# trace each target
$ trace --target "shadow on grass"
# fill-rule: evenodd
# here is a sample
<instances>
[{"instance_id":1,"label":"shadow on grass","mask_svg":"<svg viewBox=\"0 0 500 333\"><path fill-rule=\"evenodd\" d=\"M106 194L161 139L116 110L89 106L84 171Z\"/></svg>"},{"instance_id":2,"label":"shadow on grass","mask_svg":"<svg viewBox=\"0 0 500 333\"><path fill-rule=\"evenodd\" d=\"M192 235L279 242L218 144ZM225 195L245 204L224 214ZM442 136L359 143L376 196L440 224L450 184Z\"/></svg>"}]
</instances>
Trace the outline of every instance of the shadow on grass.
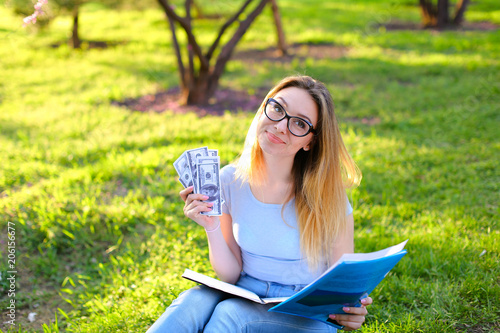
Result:
<instances>
[{"instance_id":1,"label":"shadow on grass","mask_svg":"<svg viewBox=\"0 0 500 333\"><path fill-rule=\"evenodd\" d=\"M393 20L390 22L385 24L381 24L377 27L384 27L387 31L408 30L424 30L431 31L435 33L446 31L496 31L500 29L500 25L488 21L472 22L465 22L461 25L458 26L454 25L450 25L443 28L431 27L425 27L420 23Z\"/></svg>"},{"instance_id":2,"label":"shadow on grass","mask_svg":"<svg viewBox=\"0 0 500 333\"><path fill-rule=\"evenodd\" d=\"M81 44L79 49L83 50L106 49L115 47L129 43L126 41L115 41L93 40L81 40ZM64 45L69 45L67 46L72 47L72 43L71 39L69 40L56 42L49 45L49 47L54 48L58 48Z\"/></svg>"}]
</instances>

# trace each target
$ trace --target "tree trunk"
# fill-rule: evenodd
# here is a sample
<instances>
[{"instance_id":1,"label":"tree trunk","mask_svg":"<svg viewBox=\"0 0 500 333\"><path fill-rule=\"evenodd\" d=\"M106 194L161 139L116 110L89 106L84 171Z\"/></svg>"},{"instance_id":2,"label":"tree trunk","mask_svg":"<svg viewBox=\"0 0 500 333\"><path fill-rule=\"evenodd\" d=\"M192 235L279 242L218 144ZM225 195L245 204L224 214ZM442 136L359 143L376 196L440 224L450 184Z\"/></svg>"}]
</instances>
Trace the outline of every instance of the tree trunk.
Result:
<instances>
[{"instance_id":1,"label":"tree trunk","mask_svg":"<svg viewBox=\"0 0 500 333\"><path fill-rule=\"evenodd\" d=\"M204 70L199 72L197 77L191 79L191 84L182 87L182 92L181 103L187 105L205 105L209 104L209 99L214 95L216 88L215 89L211 87L214 83L218 85L218 82L212 82L210 74L208 70Z\"/></svg>"},{"instance_id":2,"label":"tree trunk","mask_svg":"<svg viewBox=\"0 0 500 333\"><path fill-rule=\"evenodd\" d=\"M287 48L286 43L285 36L281 22L281 18L276 0L270 0L270 2L273 14L275 24L276 28L278 44L278 48L282 57L287 55Z\"/></svg>"},{"instance_id":3,"label":"tree trunk","mask_svg":"<svg viewBox=\"0 0 500 333\"><path fill-rule=\"evenodd\" d=\"M223 46L217 58L215 65L209 68L200 68L199 73L195 80L195 84L187 91L185 101L189 105L198 104L205 105L209 103L209 99L213 97L218 87L220 78L228 61L230 60L232 53L238 43L259 14L261 13L269 0L260 0L259 4L252 10L240 24L229 41ZM219 36L216 41L218 44Z\"/></svg>"},{"instance_id":4,"label":"tree trunk","mask_svg":"<svg viewBox=\"0 0 500 333\"><path fill-rule=\"evenodd\" d=\"M464 14L468 5L470 1L468 0L459 0L456 6L455 15L454 14L453 24L457 26L461 25L463 22L464 18Z\"/></svg>"},{"instance_id":5,"label":"tree trunk","mask_svg":"<svg viewBox=\"0 0 500 333\"><path fill-rule=\"evenodd\" d=\"M437 11L432 4L432 0L419 0L420 6L422 13L423 26L426 27L431 27L436 25L437 23L436 14L437 16Z\"/></svg>"},{"instance_id":6,"label":"tree trunk","mask_svg":"<svg viewBox=\"0 0 500 333\"><path fill-rule=\"evenodd\" d=\"M449 21L449 0L438 0L437 19L437 27L441 29L446 27L448 25Z\"/></svg>"},{"instance_id":7,"label":"tree trunk","mask_svg":"<svg viewBox=\"0 0 500 333\"><path fill-rule=\"evenodd\" d=\"M419 0L419 4L422 12L422 22L424 27L436 27L439 29L444 29L451 26L460 26L462 23L464 18L464 14L470 1L471 0L458 0L455 10L453 18L450 17L449 0L437 0L437 6L433 5L432 0Z\"/></svg>"},{"instance_id":8,"label":"tree trunk","mask_svg":"<svg viewBox=\"0 0 500 333\"><path fill-rule=\"evenodd\" d=\"M79 18L79 9L77 5L73 11L73 24L71 41L73 49L77 49L81 47L81 41L79 37L79 32L78 30L79 26L78 22Z\"/></svg>"},{"instance_id":9,"label":"tree trunk","mask_svg":"<svg viewBox=\"0 0 500 333\"><path fill-rule=\"evenodd\" d=\"M193 0L186 0L185 5L186 17L179 16L175 11L169 0L158 0L158 2L163 9L169 21L175 51L181 76L181 102L188 105L207 104L218 88L219 80L229 59L237 44L253 22L262 11L269 0L258 0L257 6L246 15L244 19L239 19L244 11L253 0L246 0L242 6L221 28L218 35L206 54L203 53L191 26L191 12L190 10ZM176 36L175 24L177 24L183 29L187 36L188 56L188 67L185 67ZM231 24L238 21L239 25L232 36L219 52L214 65L210 64L212 57L218 47L223 35ZM195 69L194 56L198 61Z\"/></svg>"}]
</instances>

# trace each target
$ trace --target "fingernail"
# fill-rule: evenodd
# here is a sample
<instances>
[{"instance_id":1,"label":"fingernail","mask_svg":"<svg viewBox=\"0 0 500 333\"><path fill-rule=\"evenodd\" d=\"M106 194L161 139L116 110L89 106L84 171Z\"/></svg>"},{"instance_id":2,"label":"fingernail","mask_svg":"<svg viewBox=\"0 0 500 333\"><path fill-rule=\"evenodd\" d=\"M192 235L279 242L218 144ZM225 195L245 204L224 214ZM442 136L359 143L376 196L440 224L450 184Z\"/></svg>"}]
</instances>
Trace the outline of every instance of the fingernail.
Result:
<instances>
[{"instance_id":1,"label":"fingernail","mask_svg":"<svg viewBox=\"0 0 500 333\"><path fill-rule=\"evenodd\" d=\"M210 207L211 207L215 204L211 202L210 202L206 204Z\"/></svg>"},{"instance_id":2,"label":"fingernail","mask_svg":"<svg viewBox=\"0 0 500 333\"><path fill-rule=\"evenodd\" d=\"M366 299L363 299L362 298L361 303L365 304L366 303Z\"/></svg>"},{"instance_id":3,"label":"fingernail","mask_svg":"<svg viewBox=\"0 0 500 333\"><path fill-rule=\"evenodd\" d=\"M205 195L201 198L203 198L203 200L207 200L209 197Z\"/></svg>"},{"instance_id":4,"label":"fingernail","mask_svg":"<svg viewBox=\"0 0 500 333\"><path fill-rule=\"evenodd\" d=\"M349 307L345 307L344 306L343 311L348 312L350 311L350 308Z\"/></svg>"},{"instance_id":5,"label":"fingernail","mask_svg":"<svg viewBox=\"0 0 500 333\"><path fill-rule=\"evenodd\" d=\"M335 319L335 315L330 315L331 320L332 319Z\"/></svg>"}]
</instances>

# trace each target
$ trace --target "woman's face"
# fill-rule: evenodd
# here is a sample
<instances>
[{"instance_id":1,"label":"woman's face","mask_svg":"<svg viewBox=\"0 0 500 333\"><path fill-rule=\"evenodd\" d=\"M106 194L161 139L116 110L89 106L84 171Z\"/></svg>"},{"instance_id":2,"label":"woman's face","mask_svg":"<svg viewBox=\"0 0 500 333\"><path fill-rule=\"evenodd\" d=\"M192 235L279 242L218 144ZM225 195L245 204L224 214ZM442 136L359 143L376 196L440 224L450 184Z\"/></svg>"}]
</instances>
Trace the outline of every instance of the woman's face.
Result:
<instances>
[{"instance_id":1,"label":"woman's face","mask_svg":"<svg viewBox=\"0 0 500 333\"><path fill-rule=\"evenodd\" d=\"M259 120L257 131L257 138L263 151L271 155L293 157L300 149L309 150L311 141L313 137L312 132L302 137L298 137L289 132L288 125L288 119L286 118L276 122L269 119L263 112ZM309 122L316 128L318 117L318 112L316 104L312 98L306 90L295 87L289 87L279 91L273 98L283 107L288 115L303 118Z\"/></svg>"}]
</instances>

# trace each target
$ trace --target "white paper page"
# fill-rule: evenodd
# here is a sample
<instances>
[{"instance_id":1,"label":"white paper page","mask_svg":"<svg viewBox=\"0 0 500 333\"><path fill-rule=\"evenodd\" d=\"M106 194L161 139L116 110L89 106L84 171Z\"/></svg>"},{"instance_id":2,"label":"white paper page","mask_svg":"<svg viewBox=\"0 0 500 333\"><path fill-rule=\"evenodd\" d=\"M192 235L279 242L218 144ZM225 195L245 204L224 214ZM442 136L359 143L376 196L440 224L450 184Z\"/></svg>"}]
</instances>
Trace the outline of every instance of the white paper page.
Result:
<instances>
[{"instance_id":1,"label":"white paper page","mask_svg":"<svg viewBox=\"0 0 500 333\"><path fill-rule=\"evenodd\" d=\"M270 303L280 303L287 300L290 297L276 297L272 298L262 298L262 301L267 304Z\"/></svg>"},{"instance_id":2,"label":"white paper page","mask_svg":"<svg viewBox=\"0 0 500 333\"><path fill-rule=\"evenodd\" d=\"M408 240L401 243L385 249L379 251L368 253L350 253L342 255L338 262L347 261L358 261L371 260L386 257L394 254L399 252L403 250Z\"/></svg>"},{"instance_id":3,"label":"white paper page","mask_svg":"<svg viewBox=\"0 0 500 333\"><path fill-rule=\"evenodd\" d=\"M255 302L263 304L265 303L258 295L248 290L229 283L224 282L207 276L188 269L186 269L182 277L199 282L208 286L212 288L216 289L245 298L249 299Z\"/></svg>"}]
</instances>

